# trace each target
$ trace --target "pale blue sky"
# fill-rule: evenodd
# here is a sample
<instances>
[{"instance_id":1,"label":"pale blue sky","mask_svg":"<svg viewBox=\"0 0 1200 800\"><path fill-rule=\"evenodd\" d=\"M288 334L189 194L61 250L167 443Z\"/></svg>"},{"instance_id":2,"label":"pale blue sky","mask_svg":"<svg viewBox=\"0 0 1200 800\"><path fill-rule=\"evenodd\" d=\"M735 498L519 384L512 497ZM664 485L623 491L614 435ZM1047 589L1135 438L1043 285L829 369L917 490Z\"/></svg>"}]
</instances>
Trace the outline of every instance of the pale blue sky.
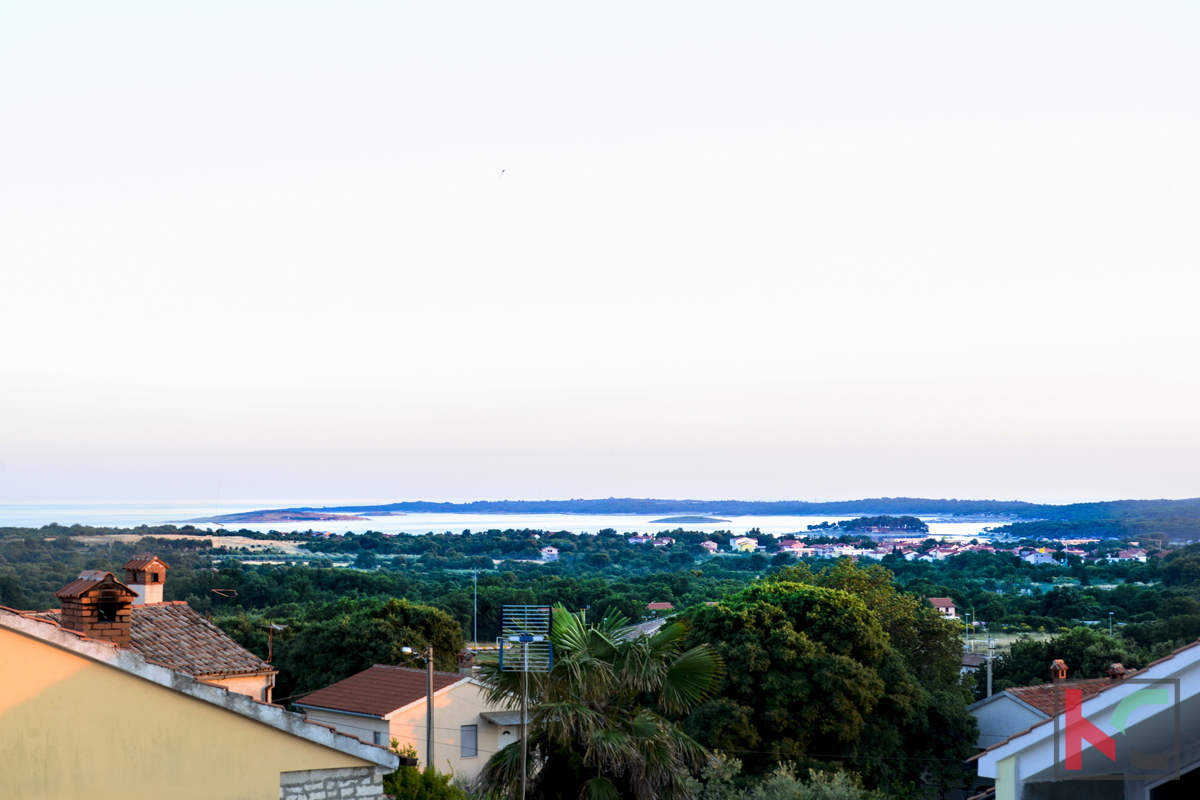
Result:
<instances>
[{"instance_id":1,"label":"pale blue sky","mask_svg":"<svg viewBox=\"0 0 1200 800\"><path fill-rule=\"evenodd\" d=\"M0 3L0 262L4 263L0 405L0 501L168 500L273 497L514 498L616 496L795 498L891 495L1052 498L1198 495L1197 215L1200 210L1200 6L1197 2L479 3L35 3Z\"/></svg>"}]
</instances>

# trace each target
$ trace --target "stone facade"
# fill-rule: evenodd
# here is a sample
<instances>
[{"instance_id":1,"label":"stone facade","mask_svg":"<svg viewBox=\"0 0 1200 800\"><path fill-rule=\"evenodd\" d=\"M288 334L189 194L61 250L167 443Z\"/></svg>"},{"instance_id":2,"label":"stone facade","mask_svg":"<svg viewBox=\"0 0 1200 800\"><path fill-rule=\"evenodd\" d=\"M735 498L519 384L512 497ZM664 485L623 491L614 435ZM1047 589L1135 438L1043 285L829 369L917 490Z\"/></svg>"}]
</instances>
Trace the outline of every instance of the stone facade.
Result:
<instances>
[{"instance_id":1,"label":"stone facade","mask_svg":"<svg viewBox=\"0 0 1200 800\"><path fill-rule=\"evenodd\" d=\"M350 768L298 771L280 773L280 800L361 800L365 798L383 798L382 778L386 770L378 767L355 767Z\"/></svg>"}]
</instances>

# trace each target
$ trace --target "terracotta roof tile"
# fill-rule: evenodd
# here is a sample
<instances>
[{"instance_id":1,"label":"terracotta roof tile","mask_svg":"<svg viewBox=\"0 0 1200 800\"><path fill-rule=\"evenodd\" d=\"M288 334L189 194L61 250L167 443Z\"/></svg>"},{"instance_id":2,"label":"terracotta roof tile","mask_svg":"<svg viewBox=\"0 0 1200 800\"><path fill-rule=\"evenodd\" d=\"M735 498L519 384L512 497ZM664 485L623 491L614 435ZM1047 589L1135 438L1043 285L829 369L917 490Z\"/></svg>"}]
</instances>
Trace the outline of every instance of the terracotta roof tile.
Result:
<instances>
[{"instance_id":1,"label":"terracotta roof tile","mask_svg":"<svg viewBox=\"0 0 1200 800\"><path fill-rule=\"evenodd\" d=\"M131 637L131 647L147 658L198 678L207 678L243 674L260 674L277 672L274 668L235 642L223 631L196 612L184 601L133 606Z\"/></svg>"},{"instance_id":2,"label":"terracotta roof tile","mask_svg":"<svg viewBox=\"0 0 1200 800\"><path fill-rule=\"evenodd\" d=\"M1055 684L1048 683L1039 685L1020 687L1011 687L1005 690L1012 695L1034 707L1048 716L1052 716L1056 713ZM1071 681L1065 685L1071 688L1077 688L1082 690L1082 700L1086 700L1111 685L1114 682L1106 678L1077 681Z\"/></svg>"},{"instance_id":3,"label":"terracotta roof tile","mask_svg":"<svg viewBox=\"0 0 1200 800\"><path fill-rule=\"evenodd\" d=\"M199 679L272 673L277 670L235 642L225 633L192 609L185 601L132 606L130 647L149 661ZM25 617L57 624L60 618L58 608L49 611L19 612Z\"/></svg>"},{"instance_id":4,"label":"terracotta roof tile","mask_svg":"<svg viewBox=\"0 0 1200 800\"><path fill-rule=\"evenodd\" d=\"M426 697L426 670L384 665L374 665L366 670L308 695L296 705L311 706L373 716L382 717ZM435 672L433 683L435 692L464 680L469 680L469 676L455 673Z\"/></svg>"}]
</instances>

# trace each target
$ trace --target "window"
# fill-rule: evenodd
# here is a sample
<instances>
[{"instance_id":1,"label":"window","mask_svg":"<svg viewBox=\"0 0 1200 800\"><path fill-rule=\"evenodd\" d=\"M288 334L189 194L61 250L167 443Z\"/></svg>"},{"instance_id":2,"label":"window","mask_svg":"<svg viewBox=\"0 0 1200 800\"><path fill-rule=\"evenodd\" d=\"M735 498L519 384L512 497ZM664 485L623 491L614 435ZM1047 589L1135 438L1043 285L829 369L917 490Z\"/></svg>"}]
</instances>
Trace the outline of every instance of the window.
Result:
<instances>
[{"instance_id":1,"label":"window","mask_svg":"<svg viewBox=\"0 0 1200 800\"><path fill-rule=\"evenodd\" d=\"M387 734L377 731L373 733L373 740L374 744L379 745L386 745L385 738Z\"/></svg>"},{"instance_id":2,"label":"window","mask_svg":"<svg viewBox=\"0 0 1200 800\"><path fill-rule=\"evenodd\" d=\"M460 758L473 758L478 756L478 725L465 725L461 727L461 747Z\"/></svg>"},{"instance_id":3,"label":"window","mask_svg":"<svg viewBox=\"0 0 1200 800\"><path fill-rule=\"evenodd\" d=\"M115 603L99 603L97 606L97 622L116 622L119 604Z\"/></svg>"}]
</instances>

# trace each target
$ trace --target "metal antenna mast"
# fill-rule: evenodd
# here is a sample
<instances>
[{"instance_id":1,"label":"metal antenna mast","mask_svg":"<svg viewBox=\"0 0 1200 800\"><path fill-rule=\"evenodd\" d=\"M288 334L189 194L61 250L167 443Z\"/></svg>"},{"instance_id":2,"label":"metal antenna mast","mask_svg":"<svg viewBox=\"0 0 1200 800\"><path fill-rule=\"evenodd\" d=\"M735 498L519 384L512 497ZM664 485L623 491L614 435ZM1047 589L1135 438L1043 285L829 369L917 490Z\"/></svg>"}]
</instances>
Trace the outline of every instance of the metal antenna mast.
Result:
<instances>
[{"instance_id":1,"label":"metal antenna mast","mask_svg":"<svg viewBox=\"0 0 1200 800\"><path fill-rule=\"evenodd\" d=\"M553 649L550 640L552 617L551 608L544 606L516 606L504 605L502 609L502 636L498 641L500 657L500 667L502 671L519 672L521 676L520 718L521 732L521 799L525 800L527 787L528 721L528 677L531 672L545 673L551 671L553 660Z\"/></svg>"}]
</instances>

